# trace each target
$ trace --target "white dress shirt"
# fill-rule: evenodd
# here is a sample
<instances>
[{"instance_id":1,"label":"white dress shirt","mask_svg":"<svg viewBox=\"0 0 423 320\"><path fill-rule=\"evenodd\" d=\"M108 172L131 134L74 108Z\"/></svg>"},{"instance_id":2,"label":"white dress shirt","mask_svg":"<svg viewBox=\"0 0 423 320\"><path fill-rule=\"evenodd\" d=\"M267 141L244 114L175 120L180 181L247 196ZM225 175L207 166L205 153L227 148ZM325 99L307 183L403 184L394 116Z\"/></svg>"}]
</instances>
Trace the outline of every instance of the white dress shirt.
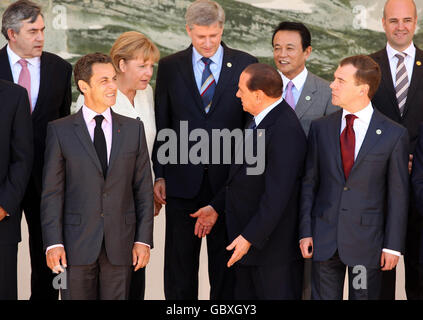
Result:
<instances>
[{"instance_id":1,"label":"white dress shirt","mask_svg":"<svg viewBox=\"0 0 423 320\"><path fill-rule=\"evenodd\" d=\"M31 85L31 109L33 112L38 98L39 89L40 85L40 69L41 61L40 57L33 57L35 58L24 59L28 62L27 66L30 73ZM22 67L18 61L22 59L7 45L7 52L14 83L18 84L19 77Z\"/></svg>"},{"instance_id":2,"label":"white dress shirt","mask_svg":"<svg viewBox=\"0 0 423 320\"><path fill-rule=\"evenodd\" d=\"M366 134L374 111L371 101L367 107L353 114L359 117L354 120L353 127L355 134L355 147L354 160L355 160L359 152L363 142ZM342 119L340 135L346 126L346 121L345 116L351 113L343 109ZM384 248L382 251L388 253L396 255L401 256L400 252Z\"/></svg>"},{"instance_id":3,"label":"white dress shirt","mask_svg":"<svg viewBox=\"0 0 423 320\"><path fill-rule=\"evenodd\" d=\"M411 83L411 81L413 70L415 57L416 53L416 49L413 43L411 43L411 44L408 48L403 51L403 53L406 53L406 58L405 56L404 62L407 72L409 84ZM396 81L396 72L398 60L398 58L394 56L399 53L401 53L400 52L394 49L387 43L386 49L389 62L394 87L395 89Z\"/></svg>"},{"instance_id":4,"label":"white dress shirt","mask_svg":"<svg viewBox=\"0 0 423 320\"><path fill-rule=\"evenodd\" d=\"M283 93L282 97L285 99L286 95L286 88L290 80L291 82L292 80L294 87L293 85L292 91L295 103L295 105L297 104L304 86L308 75L308 71L306 67L304 67L303 71L298 74L295 78L291 80L286 77L283 73L278 70L277 70L281 76L283 83Z\"/></svg>"}]
</instances>

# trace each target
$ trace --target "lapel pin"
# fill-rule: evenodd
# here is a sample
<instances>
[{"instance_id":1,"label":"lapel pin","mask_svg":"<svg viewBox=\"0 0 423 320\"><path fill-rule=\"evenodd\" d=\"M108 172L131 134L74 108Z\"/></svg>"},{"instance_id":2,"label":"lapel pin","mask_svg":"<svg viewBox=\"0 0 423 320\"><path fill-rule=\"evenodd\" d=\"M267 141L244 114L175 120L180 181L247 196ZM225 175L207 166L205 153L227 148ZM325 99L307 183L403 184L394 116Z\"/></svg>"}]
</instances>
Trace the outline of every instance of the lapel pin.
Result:
<instances>
[{"instance_id":1,"label":"lapel pin","mask_svg":"<svg viewBox=\"0 0 423 320\"><path fill-rule=\"evenodd\" d=\"M230 62L228 62L227 65L227 67L231 68L232 67L232 63Z\"/></svg>"},{"instance_id":2,"label":"lapel pin","mask_svg":"<svg viewBox=\"0 0 423 320\"><path fill-rule=\"evenodd\" d=\"M306 101L310 101L311 99L311 97L309 96L307 96L305 97Z\"/></svg>"},{"instance_id":3,"label":"lapel pin","mask_svg":"<svg viewBox=\"0 0 423 320\"><path fill-rule=\"evenodd\" d=\"M421 61L417 61L416 64L417 66L421 66L422 65Z\"/></svg>"},{"instance_id":4,"label":"lapel pin","mask_svg":"<svg viewBox=\"0 0 423 320\"><path fill-rule=\"evenodd\" d=\"M262 136L262 132L260 131L258 134L259 138L260 137Z\"/></svg>"},{"instance_id":5,"label":"lapel pin","mask_svg":"<svg viewBox=\"0 0 423 320\"><path fill-rule=\"evenodd\" d=\"M377 136L378 135L382 134L382 130L378 129L376 131Z\"/></svg>"},{"instance_id":6,"label":"lapel pin","mask_svg":"<svg viewBox=\"0 0 423 320\"><path fill-rule=\"evenodd\" d=\"M120 129L118 129L117 132L120 133Z\"/></svg>"}]
</instances>

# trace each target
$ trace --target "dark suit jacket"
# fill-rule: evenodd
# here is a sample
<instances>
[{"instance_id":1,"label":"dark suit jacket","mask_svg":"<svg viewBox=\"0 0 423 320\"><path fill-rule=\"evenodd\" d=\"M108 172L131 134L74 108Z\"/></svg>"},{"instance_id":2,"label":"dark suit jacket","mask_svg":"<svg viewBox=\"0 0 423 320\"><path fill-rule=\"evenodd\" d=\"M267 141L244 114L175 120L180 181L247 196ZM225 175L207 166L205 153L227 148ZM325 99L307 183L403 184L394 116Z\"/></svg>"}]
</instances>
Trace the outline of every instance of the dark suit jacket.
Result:
<instances>
[{"instance_id":1,"label":"dark suit jacket","mask_svg":"<svg viewBox=\"0 0 423 320\"><path fill-rule=\"evenodd\" d=\"M423 122L419 127L419 134L415 150L413 162L411 180L416 203L416 208L421 215L423 215Z\"/></svg>"},{"instance_id":2,"label":"dark suit jacket","mask_svg":"<svg viewBox=\"0 0 423 320\"><path fill-rule=\"evenodd\" d=\"M372 101L375 107L389 118L407 128L409 133L410 141L410 148L409 153L414 153L418 135L418 126L423 120L423 65L414 64L413 72L410 85L408 91L406 102L403 115L401 117L399 110L388 58L386 48L370 55L380 66L382 74L381 84ZM416 47L416 53L415 62L419 61L423 64L423 51Z\"/></svg>"},{"instance_id":3,"label":"dark suit jacket","mask_svg":"<svg viewBox=\"0 0 423 320\"><path fill-rule=\"evenodd\" d=\"M34 144L34 157L33 168L31 178L32 182L29 185L28 195L33 195L39 198L41 193L43 162L45 146L46 132L48 122L70 114L71 96L71 86L72 66L67 62L58 56L48 52L43 52L41 56L40 77L40 85L38 97L36 105L32 115L32 121ZM7 53L6 46L0 50L0 79L2 79L13 82L13 78Z\"/></svg>"},{"instance_id":4,"label":"dark suit jacket","mask_svg":"<svg viewBox=\"0 0 423 320\"><path fill-rule=\"evenodd\" d=\"M194 197L198 194L203 178L204 169L202 165L195 165L189 162L185 164L180 160L179 147L181 138L180 121L188 121L188 133L197 128L206 129L211 138L212 129L228 129L243 128L246 118L240 101L236 96L240 74L248 65L257 62L257 59L246 53L231 49L222 43L224 54L222 68L213 99L210 111L205 113L202 101L195 80L192 62L192 45L185 50L166 57L160 60L158 68L155 97L155 110L157 131L168 128L173 130L177 133L178 145L178 164L160 164L157 158L158 149L164 143L156 140L153 152L153 165L156 178L162 177L166 179L166 186L167 196L189 199ZM226 180L229 166L220 164L215 165L209 164L209 179L213 192L217 192ZM210 163L212 160L212 146L210 140ZM197 142L189 142L188 147L189 148Z\"/></svg>"},{"instance_id":5,"label":"dark suit jacket","mask_svg":"<svg viewBox=\"0 0 423 320\"><path fill-rule=\"evenodd\" d=\"M92 263L98 258L104 237L107 256L113 265L132 265L132 248L135 241L152 245L153 217L153 195L151 171L143 124L139 121L112 113L113 128L111 152L106 180L104 179L100 163L82 114L81 109L78 113L52 122L48 126L41 206L41 220L44 244L44 248L56 244L64 244L69 265L87 265Z\"/></svg>"},{"instance_id":6,"label":"dark suit jacket","mask_svg":"<svg viewBox=\"0 0 423 320\"><path fill-rule=\"evenodd\" d=\"M24 195L31 170L33 158L33 148L32 133L29 101L27 93L25 89L10 82L0 80L0 186L0 205L10 216L0 221L0 244L17 244L21 239L20 233L21 213L20 207L21 201Z\"/></svg>"},{"instance_id":7,"label":"dark suit jacket","mask_svg":"<svg viewBox=\"0 0 423 320\"><path fill-rule=\"evenodd\" d=\"M300 216L300 238L313 237L314 247L313 261L325 261L330 259L337 249L342 261L349 266L362 265L372 268L380 268L380 256L383 248L403 252L406 232L409 187L408 160L409 140L407 130L389 119L375 109L364 140L347 181L345 181L340 150L340 134L342 110L313 122L310 131L305 175L303 180Z\"/></svg>"},{"instance_id":8,"label":"dark suit jacket","mask_svg":"<svg viewBox=\"0 0 423 320\"><path fill-rule=\"evenodd\" d=\"M298 119L290 106L284 101L269 112L260 123L254 133L254 140L261 139L265 144L265 154L258 155L265 159L265 169L263 173L258 175L247 174L247 164L232 164L226 185L211 204L219 214L225 210L229 244L240 234L252 244L250 251L238 262L245 265L257 265L284 264L300 258L300 252L298 242L298 223L299 195L307 146L306 137ZM260 129L264 129L264 134L260 133Z\"/></svg>"}]
</instances>

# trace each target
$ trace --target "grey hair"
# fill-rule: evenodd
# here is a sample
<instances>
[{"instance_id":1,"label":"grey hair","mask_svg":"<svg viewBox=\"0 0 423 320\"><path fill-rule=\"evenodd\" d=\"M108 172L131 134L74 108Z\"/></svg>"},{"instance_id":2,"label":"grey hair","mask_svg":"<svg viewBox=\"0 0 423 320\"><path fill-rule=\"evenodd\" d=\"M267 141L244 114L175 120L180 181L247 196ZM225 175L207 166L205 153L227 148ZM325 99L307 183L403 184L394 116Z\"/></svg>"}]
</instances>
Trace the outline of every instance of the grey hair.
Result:
<instances>
[{"instance_id":1,"label":"grey hair","mask_svg":"<svg viewBox=\"0 0 423 320\"><path fill-rule=\"evenodd\" d=\"M221 28L223 27L225 20L225 13L223 9L219 4L214 1L208 0L196 0L187 9L185 17L186 23L190 29L193 29L194 25L205 26L209 26L217 22Z\"/></svg>"},{"instance_id":2,"label":"grey hair","mask_svg":"<svg viewBox=\"0 0 423 320\"><path fill-rule=\"evenodd\" d=\"M33 2L28 0L19 0L9 6L4 13L2 19L2 26L1 31L7 40L10 40L7 33L8 29L12 29L15 33L19 33L22 26L22 21L30 19L30 23L34 23L40 14L42 17L42 15L40 6Z\"/></svg>"}]
</instances>

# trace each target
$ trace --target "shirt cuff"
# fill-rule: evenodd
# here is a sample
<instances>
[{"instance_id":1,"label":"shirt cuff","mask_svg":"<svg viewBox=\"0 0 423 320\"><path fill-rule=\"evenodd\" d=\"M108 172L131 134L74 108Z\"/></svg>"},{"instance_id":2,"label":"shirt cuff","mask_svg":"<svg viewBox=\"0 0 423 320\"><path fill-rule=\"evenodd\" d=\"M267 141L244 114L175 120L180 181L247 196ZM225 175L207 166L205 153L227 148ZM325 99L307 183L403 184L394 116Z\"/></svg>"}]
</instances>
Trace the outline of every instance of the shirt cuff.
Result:
<instances>
[{"instance_id":1,"label":"shirt cuff","mask_svg":"<svg viewBox=\"0 0 423 320\"><path fill-rule=\"evenodd\" d=\"M162 177L158 177L160 178L156 178L155 181L155 182L160 180L164 180L164 178Z\"/></svg>"},{"instance_id":2,"label":"shirt cuff","mask_svg":"<svg viewBox=\"0 0 423 320\"><path fill-rule=\"evenodd\" d=\"M401 256L401 252L396 251L384 248L382 251L387 253L392 254L397 256Z\"/></svg>"},{"instance_id":3,"label":"shirt cuff","mask_svg":"<svg viewBox=\"0 0 423 320\"><path fill-rule=\"evenodd\" d=\"M48 251L54 248L61 247L65 247L61 244L57 244L55 245L54 245L47 247L46 251L46 255Z\"/></svg>"},{"instance_id":4,"label":"shirt cuff","mask_svg":"<svg viewBox=\"0 0 423 320\"><path fill-rule=\"evenodd\" d=\"M149 248L151 248L151 246L145 243L141 242L135 242L135 244L141 244L147 246Z\"/></svg>"}]
</instances>

